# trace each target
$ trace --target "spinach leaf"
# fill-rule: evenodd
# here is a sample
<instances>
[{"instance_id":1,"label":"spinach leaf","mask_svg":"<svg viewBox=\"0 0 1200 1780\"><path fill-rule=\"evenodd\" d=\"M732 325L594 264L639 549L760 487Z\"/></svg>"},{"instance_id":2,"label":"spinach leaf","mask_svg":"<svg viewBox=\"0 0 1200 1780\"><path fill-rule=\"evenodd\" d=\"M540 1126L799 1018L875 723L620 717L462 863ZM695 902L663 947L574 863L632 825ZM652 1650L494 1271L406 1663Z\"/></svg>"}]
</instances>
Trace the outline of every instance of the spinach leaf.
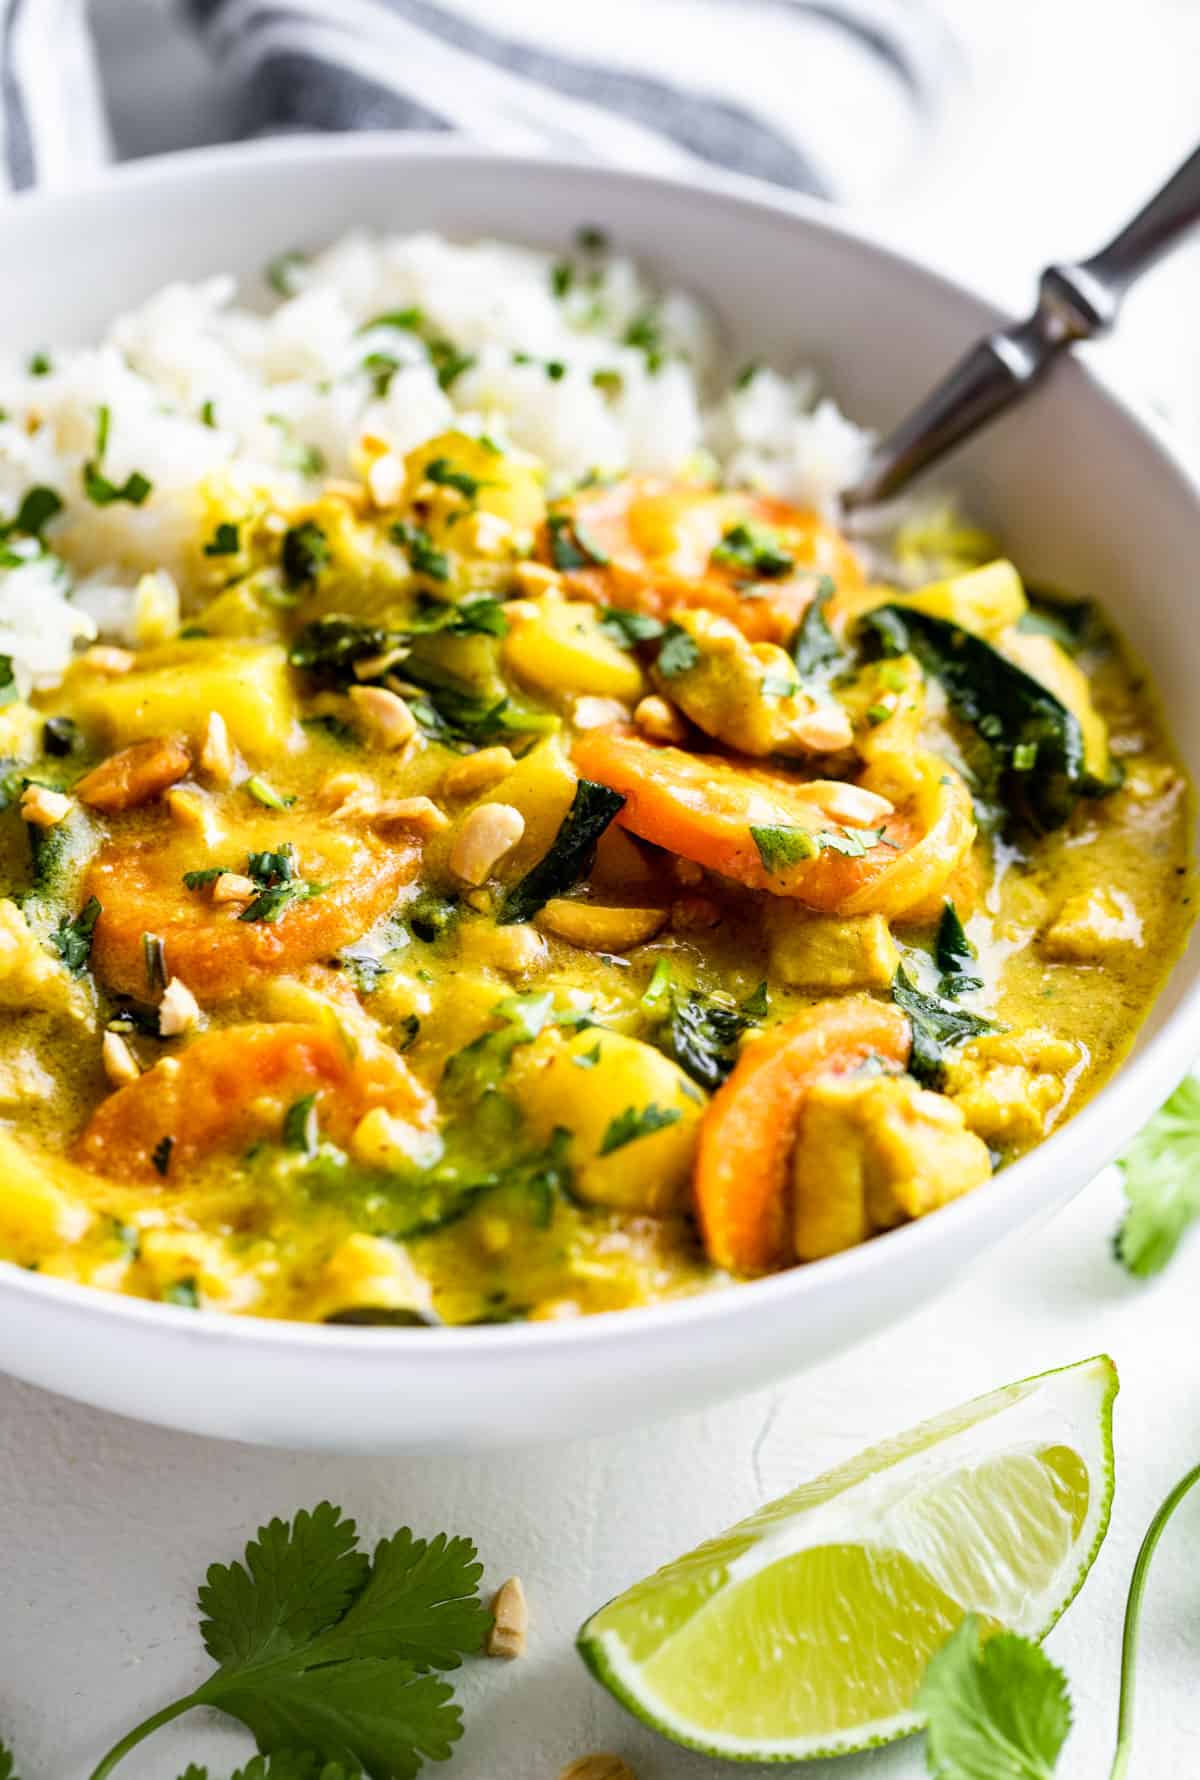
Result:
<instances>
[{"instance_id":1,"label":"spinach leaf","mask_svg":"<svg viewBox=\"0 0 1200 1780\"><path fill-rule=\"evenodd\" d=\"M984 640L944 620L892 604L877 609L862 620L888 654L913 653L929 674L940 680L954 714L974 728L993 756L1008 808L1041 831L1059 827L1069 818L1080 796L1099 796L1115 789L1116 781L1099 781L1087 771L1083 735L1077 718L1055 695Z\"/></svg>"},{"instance_id":2,"label":"spinach leaf","mask_svg":"<svg viewBox=\"0 0 1200 1780\"><path fill-rule=\"evenodd\" d=\"M623 795L607 787L581 778L576 786L573 801L544 857L509 891L496 918L499 925L530 921L551 898L572 889L589 872L598 840L627 801Z\"/></svg>"},{"instance_id":3,"label":"spinach leaf","mask_svg":"<svg viewBox=\"0 0 1200 1780\"><path fill-rule=\"evenodd\" d=\"M901 965L897 970L892 985L892 999L909 1018L912 1032L912 1047L908 1072L924 1085L937 1088L944 1077L944 1051L964 1041L995 1029L993 1022L918 989Z\"/></svg>"},{"instance_id":4,"label":"spinach leaf","mask_svg":"<svg viewBox=\"0 0 1200 1780\"><path fill-rule=\"evenodd\" d=\"M968 937L952 900L946 898L938 929L935 947L936 962L941 973L940 989L941 995L953 998L962 993L983 987L983 980L971 972L969 967L977 958L977 951Z\"/></svg>"},{"instance_id":5,"label":"spinach leaf","mask_svg":"<svg viewBox=\"0 0 1200 1780\"><path fill-rule=\"evenodd\" d=\"M721 997L693 989L684 993L672 992L669 1012L661 1040L663 1047L698 1084L709 1090L717 1089L731 1072L736 1062L738 1040L747 1029L761 1022L767 1011L767 990L764 982L740 1007L729 997Z\"/></svg>"},{"instance_id":6,"label":"spinach leaf","mask_svg":"<svg viewBox=\"0 0 1200 1780\"><path fill-rule=\"evenodd\" d=\"M811 601L805 610L791 643L791 656L798 672L803 679L828 678L834 670L846 664L847 657L831 631L825 612L834 594L834 584L828 576L821 576Z\"/></svg>"}]
</instances>

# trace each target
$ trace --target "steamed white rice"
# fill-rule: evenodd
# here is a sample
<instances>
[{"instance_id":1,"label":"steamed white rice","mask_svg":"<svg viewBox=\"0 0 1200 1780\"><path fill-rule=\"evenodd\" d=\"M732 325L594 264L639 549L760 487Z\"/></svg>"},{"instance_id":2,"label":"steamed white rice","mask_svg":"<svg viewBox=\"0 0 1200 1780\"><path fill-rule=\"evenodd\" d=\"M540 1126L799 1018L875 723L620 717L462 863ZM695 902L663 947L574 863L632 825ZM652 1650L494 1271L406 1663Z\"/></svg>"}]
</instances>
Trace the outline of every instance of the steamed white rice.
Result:
<instances>
[{"instance_id":1,"label":"steamed white rice","mask_svg":"<svg viewBox=\"0 0 1200 1780\"><path fill-rule=\"evenodd\" d=\"M287 292L266 314L238 305L232 277L169 286L114 321L100 345L80 350L47 349L32 364L0 352L0 520L11 518L31 486L50 486L64 501L40 551L32 541L10 540L0 553L0 655L11 656L21 688L61 673L76 645L100 634L121 638L131 631L139 578L148 571L178 573L206 521L202 489L213 484L265 491L284 506L316 494L323 478L362 475L370 436L402 454L452 425L493 435L533 452L564 482L590 472L677 472L712 458L727 480L825 511L862 470L870 438L818 394L811 374L786 375L764 367L737 379L724 362L714 318L687 291L654 289L628 257L584 254L566 291L553 256L491 241L461 246L429 234L379 239L356 232L313 259L284 268ZM111 417L102 473L117 485L138 471L153 484L145 502L96 505L84 491L84 466L94 458L101 409ZM436 371L439 339L471 361L443 390ZM421 331L375 317L420 310Z\"/></svg>"}]
</instances>

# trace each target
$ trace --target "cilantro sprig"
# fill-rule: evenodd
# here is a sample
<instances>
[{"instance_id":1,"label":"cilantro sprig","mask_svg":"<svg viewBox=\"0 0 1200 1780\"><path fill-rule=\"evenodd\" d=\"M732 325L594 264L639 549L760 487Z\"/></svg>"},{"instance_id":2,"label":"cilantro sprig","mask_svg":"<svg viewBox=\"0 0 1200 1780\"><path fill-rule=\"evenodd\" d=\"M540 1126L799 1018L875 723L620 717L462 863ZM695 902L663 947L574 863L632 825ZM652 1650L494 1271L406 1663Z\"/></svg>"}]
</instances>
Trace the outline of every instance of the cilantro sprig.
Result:
<instances>
[{"instance_id":1,"label":"cilantro sprig","mask_svg":"<svg viewBox=\"0 0 1200 1780\"><path fill-rule=\"evenodd\" d=\"M1116 1257L1135 1278L1146 1279L1162 1271L1175 1254L1188 1228L1200 1217L1200 1080L1189 1074L1119 1159L1127 1204L1126 1215L1115 1237Z\"/></svg>"},{"instance_id":2,"label":"cilantro sprig","mask_svg":"<svg viewBox=\"0 0 1200 1780\"><path fill-rule=\"evenodd\" d=\"M265 1761L242 1770L247 1780L333 1780L323 1764L336 1763L345 1777L361 1773L371 1780L414 1780L425 1760L446 1760L463 1727L451 1686L434 1672L452 1670L481 1647L490 1619L476 1592L482 1570L472 1541L441 1535L427 1542L403 1527L368 1554L359 1549L356 1525L325 1501L287 1522L275 1518L247 1545L242 1562L212 1565L198 1594L202 1641L217 1668L197 1689L153 1714L121 1739L94 1769L90 1780L106 1780L124 1758L158 1728L198 1706L218 1710L247 1727Z\"/></svg>"}]
</instances>

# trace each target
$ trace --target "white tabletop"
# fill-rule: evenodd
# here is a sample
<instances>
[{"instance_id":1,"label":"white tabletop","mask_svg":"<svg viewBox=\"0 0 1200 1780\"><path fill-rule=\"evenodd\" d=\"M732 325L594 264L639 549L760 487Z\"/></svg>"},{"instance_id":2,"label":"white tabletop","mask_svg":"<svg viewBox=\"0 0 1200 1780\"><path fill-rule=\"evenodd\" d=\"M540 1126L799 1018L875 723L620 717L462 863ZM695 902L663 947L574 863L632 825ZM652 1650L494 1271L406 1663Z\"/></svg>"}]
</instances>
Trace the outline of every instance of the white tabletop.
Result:
<instances>
[{"instance_id":1,"label":"white tabletop","mask_svg":"<svg viewBox=\"0 0 1200 1780\"><path fill-rule=\"evenodd\" d=\"M220 1445L113 1419L0 1379L0 1728L18 1748L24 1780L81 1780L103 1749L140 1717L194 1685L207 1667L195 1632L194 1589L209 1561L236 1556L259 1520L329 1497L357 1516L372 1537L407 1522L419 1532L466 1531L478 1540L491 1584L519 1572L532 1605L531 1648L518 1664L473 1663L464 1677L468 1734L446 1780L552 1780L567 1759L601 1747L625 1753L641 1780L689 1780L718 1771L641 1731L589 1679L571 1650L579 1620L619 1588L783 1490L890 1433L997 1384L1107 1349L1124 1379L1117 1410L1117 1497L1111 1534L1084 1593L1048 1642L1070 1675L1077 1720L1062 1766L1063 1780L1100 1780L1110 1762L1123 1592L1145 1524L1171 1483L1200 1457L1195 1298L1200 1279L1200 1237L1158 1283L1136 1287L1113 1264L1108 1243L1119 1216L1120 1186L1109 1174L1043 1231L1012 1240L953 1293L901 1327L777 1391L629 1436L482 1460L355 1460ZM1188 147L1200 108L1200 18L1191 0L957 1L976 48L976 89L963 100L954 135L907 198L874 207L894 237L1016 303L1043 258L1087 250ZM1200 1629L1190 1552L1200 1534L1200 1500L1181 1511L1152 1581L1142 1658L1141 1712L1131 1780L1194 1773L1200 1737ZM1196 252L1162 273L1132 308L1115 367L1186 426L1200 424L1200 334L1194 328L1200 259ZM164 1780L195 1759L222 1773L248 1752L246 1738L195 1718L167 1729L119 1770L131 1780ZM925 1769L913 1743L836 1767L837 1780L915 1780ZM142 13L147 42L162 34L158 0L123 0L105 35L133 47L129 14ZM187 116L203 129L204 95L189 91ZM172 65L191 81L198 70L181 50Z\"/></svg>"}]
</instances>

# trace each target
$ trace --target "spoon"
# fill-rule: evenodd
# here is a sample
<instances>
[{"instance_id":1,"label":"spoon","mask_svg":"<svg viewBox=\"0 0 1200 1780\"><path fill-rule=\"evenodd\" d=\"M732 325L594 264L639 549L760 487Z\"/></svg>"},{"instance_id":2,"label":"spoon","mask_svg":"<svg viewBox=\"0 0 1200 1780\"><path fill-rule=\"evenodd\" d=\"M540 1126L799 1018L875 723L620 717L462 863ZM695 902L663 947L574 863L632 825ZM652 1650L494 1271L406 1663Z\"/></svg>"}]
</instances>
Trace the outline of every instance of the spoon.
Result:
<instances>
[{"instance_id":1,"label":"spoon","mask_svg":"<svg viewBox=\"0 0 1200 1780\"><path fill-rule=\"evenodd\" d=\"M1041 273L1037 304L1027 319L978 340L911 414L875 446L862 477L841 496L846 510L882 501L898 493L913 478L1018 401L1042 379L1059 356L1081 341L1101 336L1113 326L1126 290L1200 223L1200 151L1199 147L1113 239L1087 260L1048 267Z\"/></svg>"}]
</instances>

